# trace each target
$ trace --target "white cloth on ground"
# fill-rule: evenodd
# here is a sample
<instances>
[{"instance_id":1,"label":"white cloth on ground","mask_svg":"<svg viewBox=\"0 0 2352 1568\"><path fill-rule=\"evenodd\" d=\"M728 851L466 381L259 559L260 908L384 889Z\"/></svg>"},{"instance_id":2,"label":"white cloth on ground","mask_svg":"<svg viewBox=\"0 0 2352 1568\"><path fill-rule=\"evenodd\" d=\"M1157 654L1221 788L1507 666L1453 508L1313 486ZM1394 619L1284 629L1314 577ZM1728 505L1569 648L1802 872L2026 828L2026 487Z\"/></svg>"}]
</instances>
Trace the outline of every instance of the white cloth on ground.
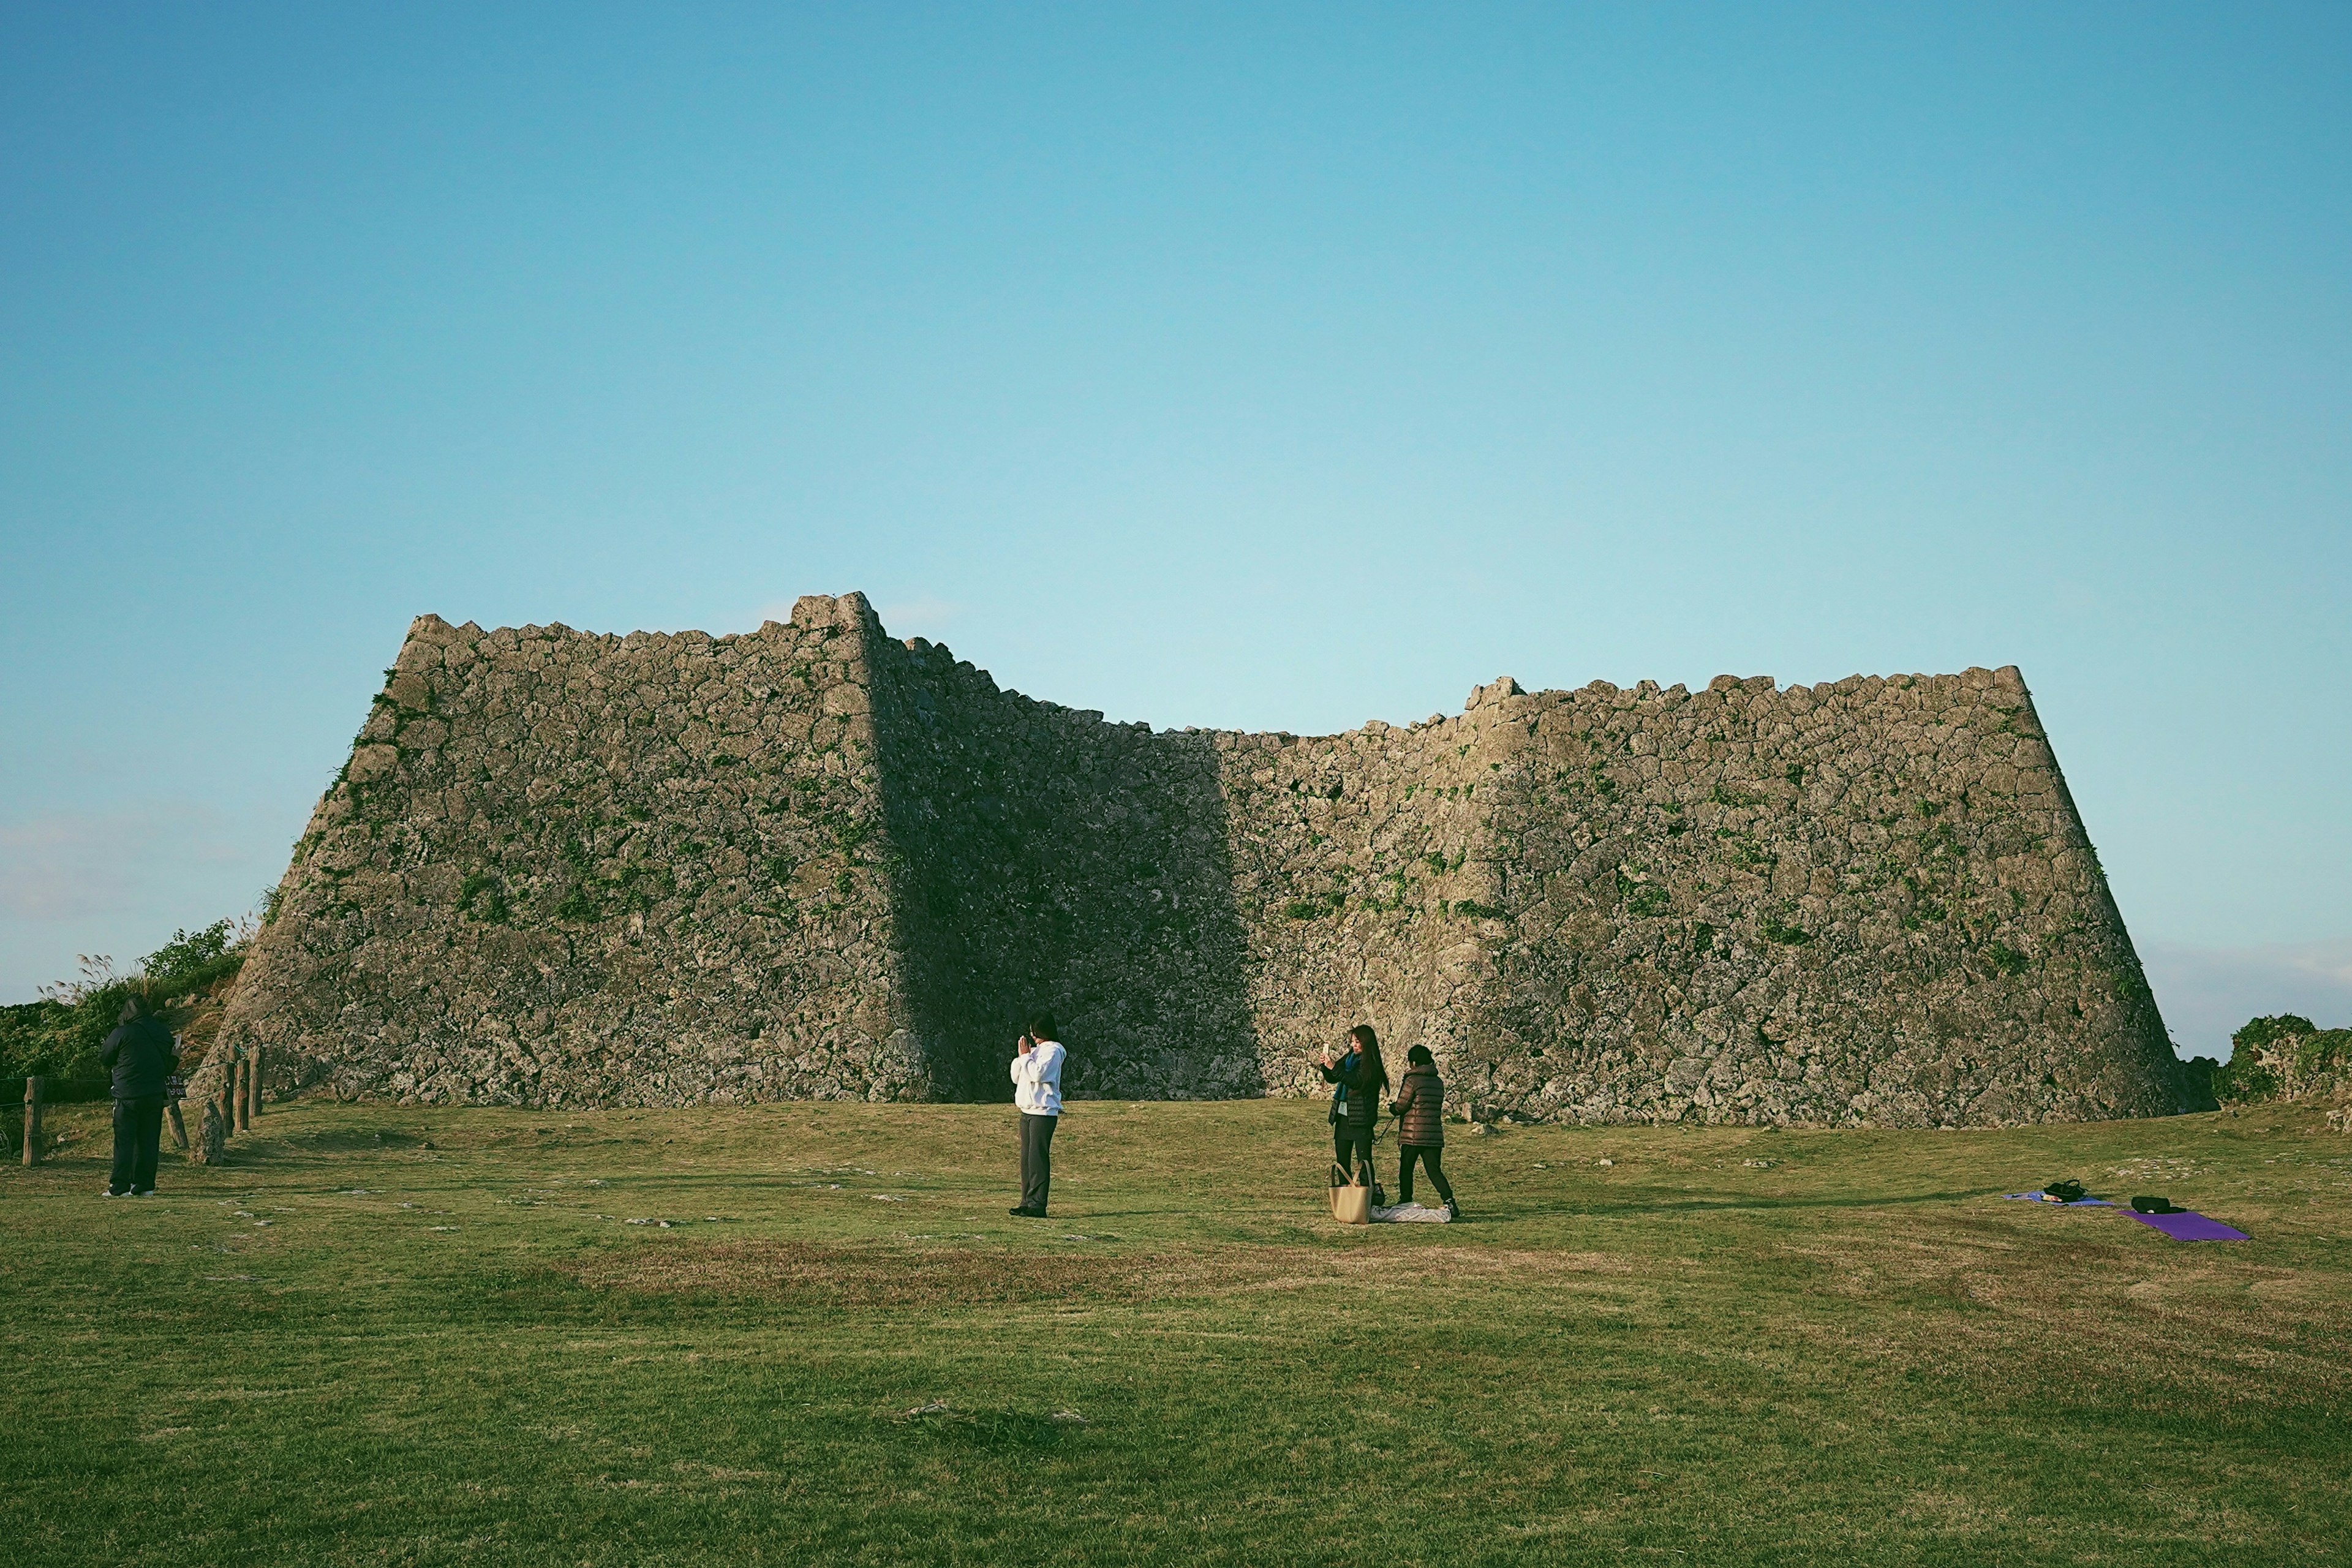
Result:
<instances>
[{"instance_id":1,"label":"white cloth on ground","mask_svg":"<svg viewBox=\"0 0 2352 1568\"><path fill-rule=\"evenodd\" d=\"M1385 1207L1373 1207L1369 1211L1370 1221L1377 1223L1450 1223L1452 1215L1445 1208L1428 1209L1415 1201Z\"/></svg>"}]
</instances>

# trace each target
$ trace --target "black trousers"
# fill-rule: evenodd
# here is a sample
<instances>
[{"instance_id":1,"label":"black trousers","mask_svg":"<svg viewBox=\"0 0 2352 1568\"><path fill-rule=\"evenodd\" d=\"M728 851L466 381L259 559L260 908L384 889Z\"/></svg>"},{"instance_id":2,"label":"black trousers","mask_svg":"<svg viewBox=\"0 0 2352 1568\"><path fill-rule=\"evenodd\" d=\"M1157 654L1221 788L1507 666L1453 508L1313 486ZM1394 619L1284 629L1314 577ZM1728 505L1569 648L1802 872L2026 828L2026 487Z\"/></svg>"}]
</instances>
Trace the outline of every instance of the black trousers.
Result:
<instances>
[{"instance_id":1,"label":"black trousers","mask_svg":"<svg viewBox=\"0 0 2352 1568\"><path fill-rule=\"evenodd\" d=\"M165 1097L159 1094L114 1101L112 1162L109 1189L117 1194L152 1192L155 1184Z\"/></svg>"},{"instance_id":2,"label":"black trousers","mask_svg":"<svg viewBox=\"0 0 2352 1568\"><path fill-rule=\"evenodd\" d=\"M1343 1119L1333 1122L1334 1162L1353 1178L1359 1162L1370 1178L1376 1181L1371 1172L1374 1128L1369 1123L1359 1128Z\"/></svg>"},{"instance_id":3,"label":"black trousers","mask_svg":"<svg viewBox=\"0 0 2352 1568\"><path fill-rule=\"evenodd\" d=\"M1024 1113L1021 1115L1022 1170L1022 1207L1041 1214L1047 1209L1051 1168L1050 1146L1059 1116Z\"/></svg>"},{"instance_id":4,"label":"black trousers","mask_svg":"<svg viewBox=\"0 0 2352 1568\"><path fill-rule=\"evenodd\" d=\"M1454 1202L1454 1195L1442 1168L1442 1146L1405 1144L1401 1147L1399 1196L1401 1204L1412 1202L1415 1163L1419 1159L1443 1202L1449 1205Z\"/></svg>"}]
</instances>

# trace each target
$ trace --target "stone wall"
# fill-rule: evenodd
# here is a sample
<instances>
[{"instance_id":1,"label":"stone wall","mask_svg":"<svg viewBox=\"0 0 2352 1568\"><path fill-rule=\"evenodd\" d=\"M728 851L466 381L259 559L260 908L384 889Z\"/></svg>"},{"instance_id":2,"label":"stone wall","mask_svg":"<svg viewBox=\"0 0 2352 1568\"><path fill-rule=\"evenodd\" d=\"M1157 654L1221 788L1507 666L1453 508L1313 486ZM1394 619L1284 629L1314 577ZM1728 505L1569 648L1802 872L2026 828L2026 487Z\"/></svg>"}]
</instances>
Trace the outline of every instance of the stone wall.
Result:
<instances>
[{"instance_id":1,"label":"stone wall","mask_svg":"<svg viewBox=\"0 0 2352 1568\"><path fill-rule=\"evenodd\" d=\"M961 1098L1009 1099L1006 1065L1024 1016L1040 1004L1053 1008L1073 1049L1065 1068L1066 1093L1129 1098L1253 1096L1265 1090L1260 1045L1244 982L1250 952L1235 904L1219 752L1208 735L1158 732L999 690L987 674L919 639L904 646L877 637L875 668L885 823L900 879L896 911L915 1031L931 1050L940 1086Z\"/></svg>"},{"instance_id":2,"label":"stone wall","mask_svg":"<svg viewBox=\"0 0 2352 1568\"><path fill-rule=\"evenodd\" d=\"M888 639L861 596L802 599L790 623L725 639L415 624L351 757L298 847L223 1036L268 1044L279 1085L438 1101L661 1103L800 1097L1003 1099L1011 1039L1032 1005L1060 1013L1074 1096L1223 1096L1318 1090L1308 1058L1358 1021L1436 1051L1460 1107L1481 1118L1970 1124L2168 1112L2187 1095L2128 938L2016 670L1849 680L1811 689L1719 677L1706 690L1480 687L1462 715L1323 737L1149 730L1012 694L940 646Z\"/></svg>"},{"instance_id":3,"label":"stone wall","mask_svg":"<svg viewBox=\"0 0 2352 1568\"><path fill-rule=\"evenodd\" d=\"M588 636L556 627L486 632L423 616L415 625L341 774L314 811L249 961L227 1026L267 1046L291 1082L429 1101L662 1103L800 1097L927 1098L938 1091L907 1021L885 857L865 626L831 599L807 599L793 621L742 637Z\"/></svg>"}]
</instances>

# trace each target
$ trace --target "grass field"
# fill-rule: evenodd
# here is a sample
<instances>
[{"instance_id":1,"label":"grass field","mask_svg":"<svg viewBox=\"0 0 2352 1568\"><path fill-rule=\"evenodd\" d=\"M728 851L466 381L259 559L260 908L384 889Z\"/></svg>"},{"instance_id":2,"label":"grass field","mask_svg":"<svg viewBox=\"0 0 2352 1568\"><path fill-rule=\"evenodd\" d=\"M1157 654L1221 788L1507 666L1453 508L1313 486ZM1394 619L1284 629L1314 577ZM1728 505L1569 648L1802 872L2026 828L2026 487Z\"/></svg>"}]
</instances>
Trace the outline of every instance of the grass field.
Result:
<instances>
[{"instance_id":1,"label":"grass field","mask_svg":"<svg viewBox=\"0 0 2352 1568\"><path fill-rule=\"evenodd\" d=\"M2352 1144L2300 1109L1995 1132L1516 1129L1454 1140L1447 1161L1471 1223L1344 1230L1321 1217L1319 1105L1078 1103L1057 1137L1055 1218L1010 1219L1016 1152L1008 1108L806 1105L667 1111L432 1110L307 1102L274 1108L223 1169L166 1163L159 1199L102 1202L103 1107L54 1112L79 1139L51 1164L0 1173L0 1322L9 1358L0 1412L0 1556L12 1563L2330 1563L2352 1555ZM2158 1192L2252 1233L2244 1244L2178 1244L2117 1213L2003 1203L1998 1194L2073 1173L2106 1196Z\"/></svg>"}]
</instances>

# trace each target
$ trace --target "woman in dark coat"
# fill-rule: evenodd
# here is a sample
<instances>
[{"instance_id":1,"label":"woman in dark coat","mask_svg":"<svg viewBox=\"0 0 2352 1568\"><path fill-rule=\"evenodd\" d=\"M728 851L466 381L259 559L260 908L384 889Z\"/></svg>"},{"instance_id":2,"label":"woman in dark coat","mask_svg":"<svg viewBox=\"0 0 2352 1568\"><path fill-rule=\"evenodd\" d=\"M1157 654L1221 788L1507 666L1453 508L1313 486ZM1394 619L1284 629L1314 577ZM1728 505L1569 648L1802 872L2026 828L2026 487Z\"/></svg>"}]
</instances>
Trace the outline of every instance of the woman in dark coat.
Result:
<instances>
[{"instance_id":1,"label":"woman in dark coat","mask_svg":"<svg viewBox=\"0 0 2352 1568\"><path fill-rule=\"evenodd\" d=\"M1370 1025L1358 1025L1350 1031L1349 1050L1336 1061L1328 1048L1322 1053L1318 1070L1325 1080L1338 1085L1331 1109L1335 1161L1352 1179L1359 1161L1368 1179L1371 1178L1371 1152L1380 1096L1390 1085L1375 1031Z\"/></svg>"},{"instance_id":2,"label":"woman in dark coat","mask_svg":"<svg viewBox=\"0 0 2352 1568\"><path fill-rule=\"evenodd\" d=\"M1400 1205L1412 1203L1416 1161L1423 1166L1439 1196L1454 1218L1460 1219L1460 1211L1442 1166L1444 1087L1434 1066L1433 1055L1425 1046L1416 1045L1408 1051L1408 1066L1392 1109L1400 1121Z\"/></svg>"},{"instance_id":3,"label":"woman in dark coat","mask_svg":"<svg viewBox=\"0 0 2352 1568\"><path fill-rule=\"evenodd\" d=\"M167 1084L176 1064L175 1044L168 1027L155 1015L145 993L134 991L124 1005L117 1027L105 1037L100 1054L100 1064L112 1071L114 1142L110 1180L102 1196L152 1196L154 1187Z\"/></svg>"}]
</instances>

